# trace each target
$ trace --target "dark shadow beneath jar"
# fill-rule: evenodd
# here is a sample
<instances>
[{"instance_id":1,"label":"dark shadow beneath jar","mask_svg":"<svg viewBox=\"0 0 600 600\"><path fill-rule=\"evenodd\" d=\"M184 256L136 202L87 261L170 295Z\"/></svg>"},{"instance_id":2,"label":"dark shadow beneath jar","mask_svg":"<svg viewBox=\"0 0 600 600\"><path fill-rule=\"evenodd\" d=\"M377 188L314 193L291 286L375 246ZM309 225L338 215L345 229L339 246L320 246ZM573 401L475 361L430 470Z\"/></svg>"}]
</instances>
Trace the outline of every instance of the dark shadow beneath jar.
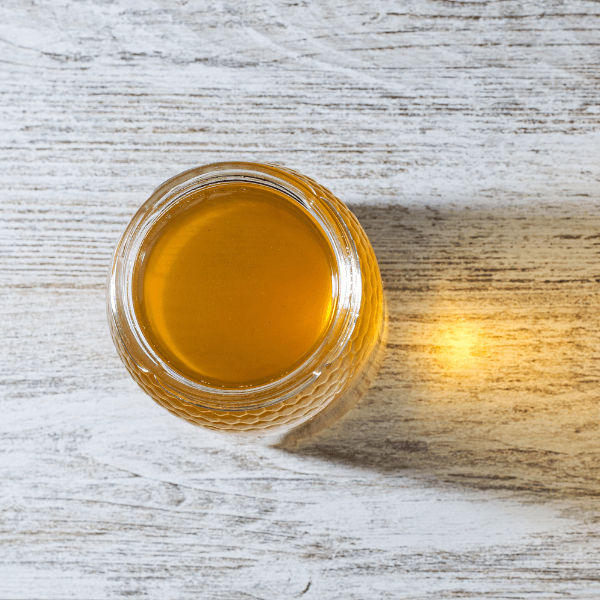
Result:
<instances>
[{"instance_id":1,"label":"dark shadow beneath jar","mask_svg":"<svg viewBox=\"0 0 600 600\"><path fill-rule=\"evenodd\" d=\"M289 437L279 445L281 450L393 474L408 469L433 475L444 481L465 483L483 489L503 489L550 494L590 496L599 494L600 452L597 447L600 419L598 408L600 381L600 267L600 216L592 205L541 204L534 207L455 208L409 208L398 206L352 206L377 253L387 298L389 330L386 355L376 380L356 407L330 427L310 437Z\"/></svg>"}]
</instances>

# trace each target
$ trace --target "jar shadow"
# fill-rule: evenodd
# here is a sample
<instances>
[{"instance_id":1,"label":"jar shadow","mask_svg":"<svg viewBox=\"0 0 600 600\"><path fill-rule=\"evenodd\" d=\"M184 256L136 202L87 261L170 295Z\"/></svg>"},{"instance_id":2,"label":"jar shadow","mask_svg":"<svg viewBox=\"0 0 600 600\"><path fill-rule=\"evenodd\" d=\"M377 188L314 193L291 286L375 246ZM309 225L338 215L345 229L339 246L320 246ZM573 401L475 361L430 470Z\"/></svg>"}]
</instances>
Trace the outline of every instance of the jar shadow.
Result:
<instances>
[{"instance_id":1,"label":"jar shadow","mask_svg":"<svg viewBox=\"0 0 600 600\"><path fill-rule=\"evenodd\" d=\"M592 206L559 204L515 207L473 208L408 208L400 206L352 206L376 250L389 306L387 351L376 379L357 405L328 428L314 434L286 436L277 446L285 451L393 474L408 469L483 489L501 489L557 495L591 496L600 494L600 453L596 447L600 421L597 407L600 378L600 310L595 299L600 275L597 266L600 219Z\"/></svg>"}]
</instances>

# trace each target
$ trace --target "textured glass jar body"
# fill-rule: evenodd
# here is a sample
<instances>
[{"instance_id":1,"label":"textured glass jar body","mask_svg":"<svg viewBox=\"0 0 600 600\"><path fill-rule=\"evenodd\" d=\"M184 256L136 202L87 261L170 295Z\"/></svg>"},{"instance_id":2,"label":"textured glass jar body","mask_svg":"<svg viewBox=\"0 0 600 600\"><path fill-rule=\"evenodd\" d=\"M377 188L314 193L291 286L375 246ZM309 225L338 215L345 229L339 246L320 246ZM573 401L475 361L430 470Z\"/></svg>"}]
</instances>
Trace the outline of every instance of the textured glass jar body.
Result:
<instances>
[{"instance_id":1,"label":"textured glass jar body","mask_svg":"<svg viewBox=\"0 0 600 600\"><path fill-rule=\"evenodd\" d=\"M116 248L109 275L107 299L110 332L120 357L132 377L149 396L168 411L196 425L234 433L253 434L281 433L319 420L324 424L346 411L369 383L377 367L381 352L385 326L384 300L380 274L373 250L361 226L345 205L327 190L308 178L281 167L249 163L217 163L186 171L161 185L132 219ZM238 181L276 191L300 206L317 221L332 248L336 265L334 286L335 310L325 339L305 362L278 380L245 389L228 389L212 387L191 379L174 369L156 351L145 337L134 310L133 273L139 261L145 239L160 220L167 218L193 191Z\"/></svg>"}]
</instances>

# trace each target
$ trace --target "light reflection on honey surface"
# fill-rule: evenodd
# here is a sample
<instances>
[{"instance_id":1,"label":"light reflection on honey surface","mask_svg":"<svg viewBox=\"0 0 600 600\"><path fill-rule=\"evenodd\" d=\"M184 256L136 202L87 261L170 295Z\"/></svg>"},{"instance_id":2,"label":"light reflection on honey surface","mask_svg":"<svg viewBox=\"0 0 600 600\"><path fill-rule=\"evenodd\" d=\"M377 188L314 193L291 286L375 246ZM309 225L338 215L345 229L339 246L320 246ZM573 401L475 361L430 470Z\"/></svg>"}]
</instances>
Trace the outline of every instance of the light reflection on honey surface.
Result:
<instances>
[{"instance_id":1,"label":"light reflection on honey surface","mask_svg":"<svg viewBox=\"0 0 600 600\"><path fill-rule=\"evenodd\" d=\"M373 242L380 264L389 306L388 353L376 382L364 401L340 423L296 450L389 471L407 468L434 474L442 479L481 487L540 492L548 494L593 496L600 493L600 212L594 205L560 205L480 210L450 209L444 210L355 207L355 211Z\"/></svg>"}]
</instances>

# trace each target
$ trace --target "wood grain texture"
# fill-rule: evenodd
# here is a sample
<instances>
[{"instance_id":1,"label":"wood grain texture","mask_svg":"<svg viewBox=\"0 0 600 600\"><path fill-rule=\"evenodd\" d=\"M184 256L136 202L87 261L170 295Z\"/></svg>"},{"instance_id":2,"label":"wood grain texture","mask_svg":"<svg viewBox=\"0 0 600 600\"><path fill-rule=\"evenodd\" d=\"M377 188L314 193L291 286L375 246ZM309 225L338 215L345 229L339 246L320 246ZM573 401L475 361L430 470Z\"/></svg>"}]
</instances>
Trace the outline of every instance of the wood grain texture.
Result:
<instances>
[{"instance_id":1,"label":"wood grain texture","mask_svg":"<svg viewBox=\"0 0 600 600\"><path fill-rule=\"evenodd\" d=\"M0 599L125 598L594 598L600 594L598 502L600 203L600 2L551 1L289 2L64 1L49 3L6 0L0 7L0 386L3 413L0 422ZM104 316L104 280L112 249L130 216L161 180L196 164L233 159L275 162L306 172L350 204L371 237L380 261L390 309L389 349L378 380L358 407L318 437L279 447L223 438L177 421L152 404L128 378L111 345Z\"/></svg>"}]
</instances>

